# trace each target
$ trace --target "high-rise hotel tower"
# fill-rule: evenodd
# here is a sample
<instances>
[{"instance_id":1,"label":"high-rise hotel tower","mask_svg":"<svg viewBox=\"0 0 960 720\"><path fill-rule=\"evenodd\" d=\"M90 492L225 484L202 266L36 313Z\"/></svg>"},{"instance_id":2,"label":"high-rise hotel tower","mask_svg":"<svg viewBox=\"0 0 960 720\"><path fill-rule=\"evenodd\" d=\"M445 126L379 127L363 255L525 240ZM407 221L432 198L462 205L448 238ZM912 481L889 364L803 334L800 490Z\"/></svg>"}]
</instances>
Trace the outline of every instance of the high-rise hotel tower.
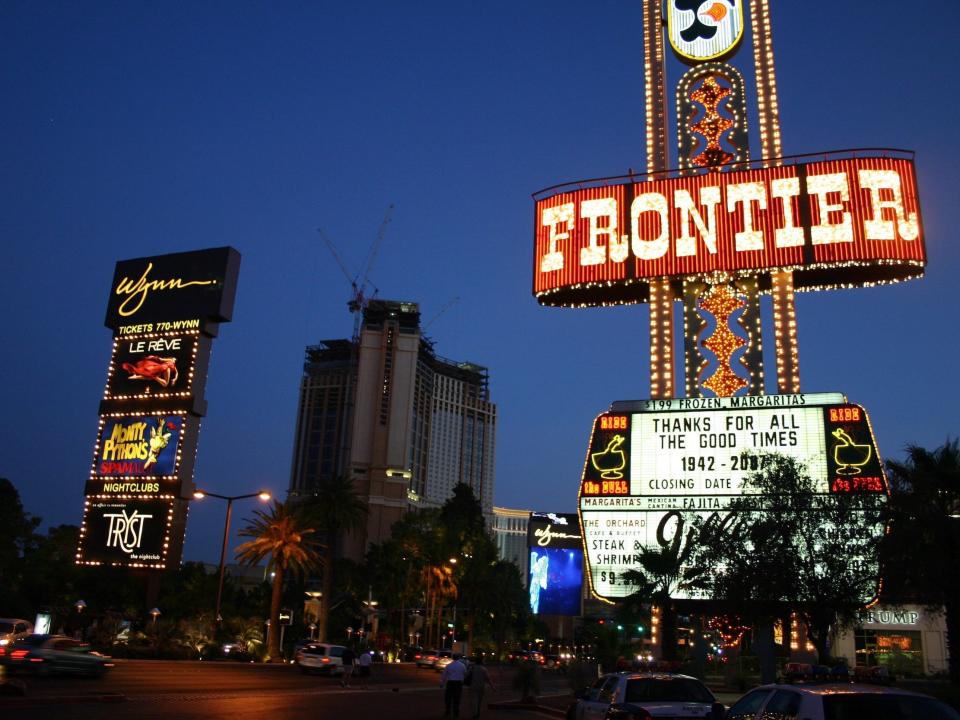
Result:
<instances>
[{"instance_id":1,"label":"high-rise hotel tower","mask_svg":"<svg viewBox=\"0 0 960 720\"><path fill-rule=\"evenodd\" d=\"M487 369L469 362L456 362L439 357L420 328L420 312L417 303L373 299L365 306L358 339L328 340L307 348L301 388L290 487L291 496L307 496L322 478L349 477L368 504L367 531L347 538L342 550L344 555L360 560L368 544L389 538L391 527L408 509L443 505L459 481L471 486L489 519L493 517L496 406L491 402Z\"/></svg>"}]
</instances>

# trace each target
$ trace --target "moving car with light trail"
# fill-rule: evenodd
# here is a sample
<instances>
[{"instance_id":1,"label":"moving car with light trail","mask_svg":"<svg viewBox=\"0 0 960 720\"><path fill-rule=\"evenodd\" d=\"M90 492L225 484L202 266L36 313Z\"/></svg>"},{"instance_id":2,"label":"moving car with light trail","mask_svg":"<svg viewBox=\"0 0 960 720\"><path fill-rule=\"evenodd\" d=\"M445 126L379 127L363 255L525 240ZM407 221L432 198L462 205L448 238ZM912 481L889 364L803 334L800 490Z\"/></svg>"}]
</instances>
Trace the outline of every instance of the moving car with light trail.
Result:
<instances>
[{"instance_id":1,"label":"moving car with light trail","mask_svg":"<svg viewBox=\"0 0 960 720\"><path fill-rule=\"evenodd\" d=\"M111 658L94 651L91 646L65 636L55 635L32 634L19 641L0 648L0 663L10 671L25 671L37 674L50 674L55 673L80 674L101 677L114 665Z\"/></svg>"},{"instance_id":2,"label":"moving car with light trail","mask_svg":"<svg viewBox=\"0 0 960 720\"><path fill-rule=\"evenodd\" d=\"M0 618L0 646L5 646L28 636L33 632L33 626L28 620L9 618Z\"/></svg>"}]
</instances>

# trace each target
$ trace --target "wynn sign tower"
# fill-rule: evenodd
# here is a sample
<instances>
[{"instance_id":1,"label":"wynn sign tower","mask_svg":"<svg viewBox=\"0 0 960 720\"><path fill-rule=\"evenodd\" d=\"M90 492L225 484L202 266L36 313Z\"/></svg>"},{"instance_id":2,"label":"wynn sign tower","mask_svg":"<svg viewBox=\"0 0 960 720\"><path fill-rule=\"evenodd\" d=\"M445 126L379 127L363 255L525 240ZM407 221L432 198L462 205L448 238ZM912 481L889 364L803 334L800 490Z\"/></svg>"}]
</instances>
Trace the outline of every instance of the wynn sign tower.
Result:
<instances>
[{"instance_id":1,"label":"wynn sign tower","mask_svg":"<svg viewBox=\"0 0 960 720\"><path fill-rule=\"evenodd\" d=\"M912 153L885 149L818 153L817 158L783 155L768 0L643 0L647 173L557 185L535 194L534 295L542 305L574 307L650 303L650 400L616 402L596 419L581 479L579 507L591 589L605 601L630 594L623 573L636 566L639 548L672 547L688 514L722 514L764 454L788 455L802 463L824 497L855 494L874 504L887 498L887 482L866 412L837 392L801 393L794 292L868 286L921 277L926 259ZM679 389L673 354L675 302L683 305L684 389ZM764 336L775 347L777 394L767 396L762 347ZM665 45L685 67L669 95ZM772 298L772 328L761 326L760 299L765 294ZM869 548L883 526L850 553L871 562ZM670 134L675 135L676 162L668 161ZM760 136L751 154L750 133ZM753 54L742 51L750 38Z\"/></svg>"}]
</instances>

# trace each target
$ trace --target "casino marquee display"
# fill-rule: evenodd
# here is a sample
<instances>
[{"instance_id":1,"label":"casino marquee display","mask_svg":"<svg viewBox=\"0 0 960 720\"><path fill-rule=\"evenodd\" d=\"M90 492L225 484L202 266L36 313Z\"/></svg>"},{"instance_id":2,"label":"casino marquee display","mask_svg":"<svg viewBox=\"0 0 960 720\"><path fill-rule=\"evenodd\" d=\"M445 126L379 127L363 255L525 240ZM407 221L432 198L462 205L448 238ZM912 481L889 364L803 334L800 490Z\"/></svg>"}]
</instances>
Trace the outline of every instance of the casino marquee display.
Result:
<instances>
[{"instance_id":1,"label":"casino marquee display","mask_svg":"<svg viewBox=\"0 0 960 720\"><path fill-rule=\"evenodd\" d=\"M206 412L204 392L212 340L218 333L219 323L231 321L241 255L232 248L226 247L117 262L104 324L113 330L113 346L100 412L95 454L85 489L85 504L76 559L79 564L161 569L179 564L185 530L188 499L193 491L193 472L201 418Z\"/></svg>"},{"instance_id":2,"label":"casino marquee display","mask_svg":"<svg viewBox=\"0 0 960 720\"><path fill-rule=\"evenodd\" d=\"M879 453L866 411L838 393L804 394L616 402L595 421L582 475L579 504L590 584L594 594L609 601L632 593L624 573L639 566L639 550L673 547L676 541L695 542L687 533L695 516L716 521L722 526L731 519L730 501L745 494L744 479L761 468L765 456L776 453L794 458L806 468L817 494L826 499L838 494L853 495L866 500L885 498L888 490ZM876 557L868 549L886 530L880 522L858 541L865 550L860 553L851 538L851 560L876 565ZM810 522L820 524L815 512L810 512Z\"/></svg>"}]
</instances>

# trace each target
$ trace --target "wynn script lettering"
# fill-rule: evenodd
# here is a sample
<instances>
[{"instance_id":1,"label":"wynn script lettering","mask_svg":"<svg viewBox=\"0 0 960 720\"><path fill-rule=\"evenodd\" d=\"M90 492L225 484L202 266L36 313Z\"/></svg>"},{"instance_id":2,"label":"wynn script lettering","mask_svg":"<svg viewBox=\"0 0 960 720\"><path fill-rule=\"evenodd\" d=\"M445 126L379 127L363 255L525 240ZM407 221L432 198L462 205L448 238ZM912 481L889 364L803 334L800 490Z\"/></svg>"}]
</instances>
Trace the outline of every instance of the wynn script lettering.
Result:
<instances>
[{"instance_id":1,"label":"wynn script lettering","mask_svg":"<svg viewBox=\"0 0 960 720\"><path fill-rule=\"evenodd\" d=\"M536 529L534 532L539 546L548 546L554 538L580 539L580 535L554 531L549 525L548 525L541 529Z\"/></svg>"},{"instance_id":2,"label":"wynn script lettering","mask_svg":"<svg viewBox=\"0 0 960 720\"><path fill-rule=\"evenodd\" d=\"M121 316L128 317L136 313L142 306L150 292L158 290L174 290L192 286L216 285L217 280L184 280L180 278L174 278L163 280L149 280L149 275L153 268L152 261L147 266L140 278L135 281L125 277L118 283L115 294L119 296L124 295L128 296L119 305L118 311Z\"/></svg>"}]
</instances>

